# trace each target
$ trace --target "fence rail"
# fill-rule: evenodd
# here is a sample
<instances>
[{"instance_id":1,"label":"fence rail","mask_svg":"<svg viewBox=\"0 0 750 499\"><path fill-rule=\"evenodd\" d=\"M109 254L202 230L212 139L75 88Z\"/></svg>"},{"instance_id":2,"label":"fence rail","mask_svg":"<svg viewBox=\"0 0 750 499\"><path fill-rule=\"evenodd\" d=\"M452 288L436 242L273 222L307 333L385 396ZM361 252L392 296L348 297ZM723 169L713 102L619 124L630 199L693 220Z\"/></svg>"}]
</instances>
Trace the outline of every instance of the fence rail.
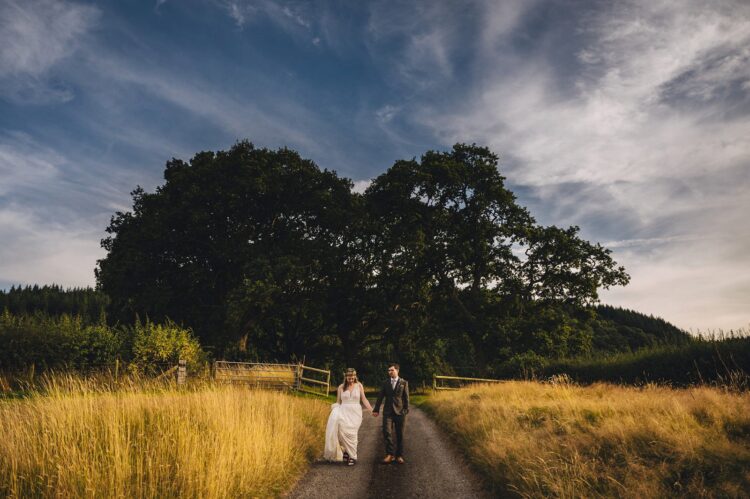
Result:
<instances>
[{"instance_id":1,"label":"fence rail","mask_svg":"<svg viewBox=\"0 0 750 499\"><path fill-rule=\"evenodd\" d=\"M456 390L467 384L474 383L497 383L505 381L503 380L482 378L462 377L453 376L433 375L433 390ZM457 382L458 386L446 386L446 381L453 382Z\"/></svg>"}]
</instances>

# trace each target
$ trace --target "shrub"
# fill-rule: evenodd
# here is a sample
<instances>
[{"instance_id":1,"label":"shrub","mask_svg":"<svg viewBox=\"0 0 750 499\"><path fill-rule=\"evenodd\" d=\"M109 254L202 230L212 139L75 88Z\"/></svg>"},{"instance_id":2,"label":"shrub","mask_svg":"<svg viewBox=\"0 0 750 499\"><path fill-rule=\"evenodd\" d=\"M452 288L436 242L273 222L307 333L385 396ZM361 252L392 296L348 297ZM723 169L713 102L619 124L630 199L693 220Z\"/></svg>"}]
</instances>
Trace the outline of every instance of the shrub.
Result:
<instances>
[{"instance_id":1,"label":"shrub","mask_svg":"<svg viewBox=\"0 0 750 499\"><path fill-rule=\"evenodd\" d=\"M197 368L201 362L206 359L198 341L194 336L191 330L179 326L169 319L163 324L155 324L147 319L144 324L137 320L133 329L132 346L131 369L140 372L147 372L160 369L167 366L176 365L180 359L186 360L189 368Z\"/></svg>"},{"instance_id":2,"label":"shrub","mask_svg":"<svg viewBox=\"0 0 750 499\"><path fill-rule=\"evenodd\" d=\"M0 317L0 369L7 371L17 371L32 366L49 369L70 368L79 369L105 366L114 363L120 352L122 345L118 334L106 325L86 325L81 317L64 314L58 317L51 317L41 313L30 315L13 315L6 310Z\"/></svg>"}]
</instances>

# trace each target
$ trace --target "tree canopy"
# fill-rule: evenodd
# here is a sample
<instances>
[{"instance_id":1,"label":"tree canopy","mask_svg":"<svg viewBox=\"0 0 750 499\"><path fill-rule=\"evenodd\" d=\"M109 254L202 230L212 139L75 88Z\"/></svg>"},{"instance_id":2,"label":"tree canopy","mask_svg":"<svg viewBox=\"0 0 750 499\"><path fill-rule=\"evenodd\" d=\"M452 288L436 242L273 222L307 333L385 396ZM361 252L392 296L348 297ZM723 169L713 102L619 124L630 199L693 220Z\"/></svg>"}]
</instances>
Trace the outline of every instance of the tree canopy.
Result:
<instances>
[{"instance_id":1,"label":"tree canopy","mask_svg":"<svg viewBox=\"0 0 750 499\"><path fill-rule=\"evenodd\" d=\"M589 306L597 301L599 289L628 284L629 277L604 247L581 239L578 227L540 226L505 185L496 154L481 146L457 144L449 151L427 151L420 159L400 160L373 181L363 195L353 191L353 183L288 149L268 150L242 140L227 151L197 153L190 162L174 159L166 163L165 182L152 193L134 189L132 211L115 213L102 244L108 252L96 268L97 287L111 298L110 314L112 318L131 322L136 314L156 320L172 319L192 328L203 342L224 356L286 359L305 356L330 364L367 366L388 359L400 360L419 376L440 367L473 365L490 374L499 363L533 354L556 357L591 351L593 314Z\"/></svg>"}]
</instances>

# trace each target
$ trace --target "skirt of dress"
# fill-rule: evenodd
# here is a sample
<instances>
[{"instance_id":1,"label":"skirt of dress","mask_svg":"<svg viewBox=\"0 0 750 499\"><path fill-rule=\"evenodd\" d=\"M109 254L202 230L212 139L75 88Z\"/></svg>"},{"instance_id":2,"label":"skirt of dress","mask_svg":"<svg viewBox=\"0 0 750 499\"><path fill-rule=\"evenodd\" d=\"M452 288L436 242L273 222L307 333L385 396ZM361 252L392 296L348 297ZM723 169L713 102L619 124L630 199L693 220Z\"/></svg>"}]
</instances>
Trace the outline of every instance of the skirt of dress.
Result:
<instances>
[{"instance_id":1,"label":"skirt of dress","mask_svg":"<svg viewBox=\"0 0 750 499\"><path fill-rule=\"evenodd\" d=\"M338 403L334 403L327 422L324 449L324 459L331 461L341 461L343 457L341 448L338 442L339 412L340 405Z\"/></svg>"},{"instance_id":2,"label":"skirt of dress","mask_svg":"<svg viewBox=\"0 0 750 499\"><path fill-rule=\"evenodd\" d=\"M357 459L358 433L359 428L362 422L362 409L358 401L355 403L344 403L340 405L339 414L338 437L339 443L343 450L347 452L352 459Z\"/></svg>"},{"instance_id":3,"label":"skirt of dress","mask_svg":"<svg viewBox=\"0 0 750 499\"><path fill-rule=\"evenodd\" d=\"M339 461L343 459L343 454L342 450L347 452L352 459L357 459L358 431L362 421L362 410L359 403L348 403L340 404L336 403L332 405L332 410L327 423L326 432L324 454L324 459L331 461Z\"/></svg>"}]
</instances>

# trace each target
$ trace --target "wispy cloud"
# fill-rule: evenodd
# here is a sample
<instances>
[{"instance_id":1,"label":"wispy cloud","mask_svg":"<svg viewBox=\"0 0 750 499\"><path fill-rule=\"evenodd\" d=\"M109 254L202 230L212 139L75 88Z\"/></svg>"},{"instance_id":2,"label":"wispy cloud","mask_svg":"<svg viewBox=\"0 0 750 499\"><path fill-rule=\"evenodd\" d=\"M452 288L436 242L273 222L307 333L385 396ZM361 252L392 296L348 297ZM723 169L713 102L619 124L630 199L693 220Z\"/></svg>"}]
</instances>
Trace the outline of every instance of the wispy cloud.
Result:
<instances>
[{"instance_id":1,"label":"wispy cloud","mask_svg":"<svg viewBox=\"0 0 750 499\"><path fill-rule=\"evenodd\" d=\"M278 2L271 0L248 1L244 0L217 0L222 7L239 28L244 28L246 24L258 20L269 20L294 37L317 46L321 44L321 38L316 35L318 29L313 24L319 14L313 14L315 6L310 3L297 1L288 1Z\"/></svg>"},{"instance_id":2,"label":"wispy cloud","mask_svg":"<svg viewBox=\"0 0 750 499\"><path fill-rule=\"evenodd\" d=\"M375 111L375 115L380 122L384 124L390 122L396 115L399 111L399 108L391 105L386 105Z\"/></svg>"},{"instance_id":3,"label":"wispy cloud","mask_svg":"<svg viewBox=\"0 0 750 499\"><path fill-rule=\"evenodd\" d=\"M442 78L449 78L453 72L452 49L458 46L458 34L450 23L440 22L447 14L441 3L411 2L397 6L392 2L372 2L370 6L370 13L365 40L371 53L384 69L411 85L428 86ZM384 48L399 46L398 56L394 57ZM383 61L384 53L388 59Z\"/></svg>"},{"instance_id":4,"label":"wispy cloud","mask_svg":"<svg viewBox=\"0 0 750 499\"><path fill-rule=\"evenodd\" d=\"M63 1L42 0L6 1L0 3L0 96L19 102L42 103L57 101L67 101L73 98L72 90L63 82L51 77L50 72L54 67L73 55L78 48L81 38L95 26L99 18L99 9L92 6Z\"/></svg>"},{"instance_id":5,"label":"wispy cloud","mask_svg":"<svg viewBox=\"0 0 750 499\"><path fill-rule=\"evenodd\" d=\"M56 179L59 171L58 166L62 159L57 153L46 148L40 148L28 134L16 132L7 132L4 137L0 137L0 177L3 181L0 185L0 196L5 196L20 189L30 189L41 184L45 184Z\"/></svg>"},{"instance_id":6,"label":"wispy cloud","mask_svg":"<svg viewBox=\"0 0 750 499\"><path fill-rule=\"evenodd\" d=\"M461 99L452 99L453 104L417 108L416 120L433 130L444 143L469 139L488 143L498 150L510 153L524 165L513 173L516 182L537 185L574 181L599 183L691 174L733 166L747 158L750 142L747 114L727 119L727 108L738 102L705 102L715 98L734 82L744 84L750 74L750 64L744 64L750 54L750 24L746 7L736 3L737 10L696 2L679 5L661 2L619 2L610 9L597 10L581 16L575 40L568 40L579 61L573 79L567 76L570 69L544 53L552 50L542 42L551 32L541 33L532 58L507 49L518 33L508 26L498 34L488 26L479 37L488 41L473 64L477 71L467 82L470 89ZM696 95L702 105L694 107ZM448 34L456 27L444 27ZM528 26L515 24L517 30Z\"/></svg>"},{"instance_id":7,"label":"wispy cloud","mask_svg":"<svg viewBox=\"0 0 750 499\"><path fill-rule=\"evenodd\" d=\"M623 2L580 4L574 13L562 8L549 15L555 22L545 26L541 10L555 8L555 4L509 4L473 2L436 16L425 26L384 23L385 36L396 37L388 29L408 30L396 55L380 52L387 62L405 65L409 78L424 78L425 84L403 83L421 90L403 105L402 114L433 133L439 142L448 145L458 141L484 143L501 154L503 172L545 223L580 225L589 238L606 241L616 236L615 253L634 275L629 287L605 295L623 305L643 305L686 327L693 325L727 327L740 316L750 319L746 311L708 313L712 306L721 311L728 302L722 279L750 283L750 269L744 258L727 259L727 255L750 251L749 230L739 220L750 208L750 101L750 6L743 2L655 2L636 0ZM654 298L679 282L681 286L677 300ZM433 52L420 54L420 40L429 32ZM388 13L389 18L413 19L402 11ZM437 12L440 7L421 2L420 7ZM750 292L738 284L737 288L750 303ZM479 18L466 14L473 9L483 13ZM456 36L474 29L475 37Z\"/></svg>"}]
</instances>

